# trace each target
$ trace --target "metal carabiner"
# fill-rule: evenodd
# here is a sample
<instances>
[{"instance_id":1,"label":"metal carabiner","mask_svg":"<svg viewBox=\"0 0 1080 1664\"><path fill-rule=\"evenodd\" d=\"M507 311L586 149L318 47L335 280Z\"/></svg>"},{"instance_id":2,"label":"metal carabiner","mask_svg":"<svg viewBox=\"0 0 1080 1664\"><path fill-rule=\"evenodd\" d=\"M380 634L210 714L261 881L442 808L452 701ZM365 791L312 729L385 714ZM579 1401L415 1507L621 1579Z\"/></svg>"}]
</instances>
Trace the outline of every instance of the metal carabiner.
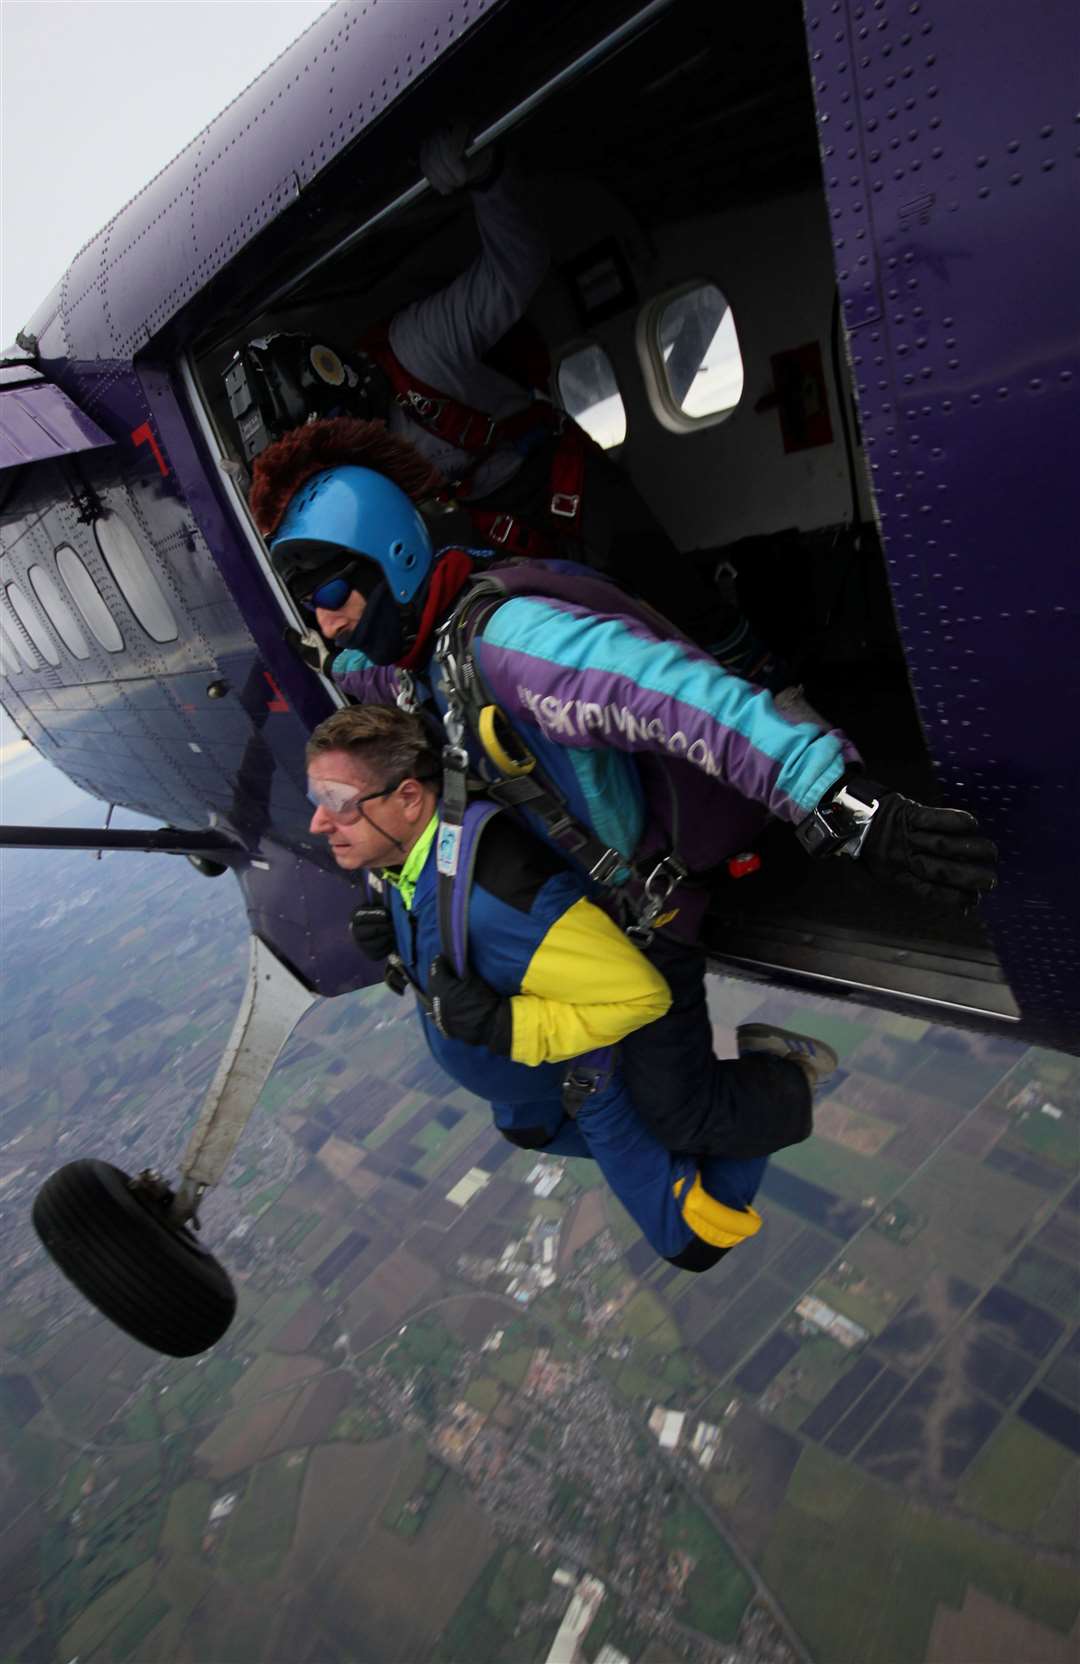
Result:
<instances>
[{"instance_id":1,"label":"metal carabiner","mask_svg":"<svg viewBox=\"0 0 1080 1664\"><path fill-rule=\"evenodd\" d=\"M676 888L688 875L688 868L672 853L660 859L644 881L643 889L645 900L634 923L627 927L625 933L637 946L644 949L650 945L655 935L655 926Z\"/></svg>"},{"instance_id":2,"label":"metal carabiner","mask_svg":"<svg viewBox=\"0 0 1080 1664\"><path fill-rule=\"evenodd\" d=\"M658 912L667 902L674 891L688 876L688 868L672 853L661 858L644 881L644 893L651 903L656 903Z\"/></svg>"},{"instance_id":3,"label":"metal carabiner","mask_svg":"<svg viewBox=\"0 0 1080 1664\"><path fill-rule=\"evenodd\" d=\"M416 695L414 679L409 671L398 667L395 672L395 702L398 708L409 714L416 714L419 708Z\"/></svg>"}]
</instances>

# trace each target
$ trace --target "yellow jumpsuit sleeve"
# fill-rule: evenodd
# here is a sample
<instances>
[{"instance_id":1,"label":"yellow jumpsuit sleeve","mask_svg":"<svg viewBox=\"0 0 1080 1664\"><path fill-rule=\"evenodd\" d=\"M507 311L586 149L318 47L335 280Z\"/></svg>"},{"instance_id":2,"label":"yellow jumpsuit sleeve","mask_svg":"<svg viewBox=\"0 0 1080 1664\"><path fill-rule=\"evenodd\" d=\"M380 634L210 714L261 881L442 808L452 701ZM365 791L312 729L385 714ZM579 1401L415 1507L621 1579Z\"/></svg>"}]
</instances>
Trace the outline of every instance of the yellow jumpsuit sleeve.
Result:
<instances>
[{"instance_id":1,"label":"yellow jumpsuit sleeve","mask_svg":"<svg viewBox=\"0 0 1080 1664\"><path fill-rule=\"evenodd\" d=\"M567 1060L586 1052L611 1045L666 1013L672 1001L666 980L603 911L582 897L554 923L534 954L521 981L521 992L511 999L513 1031L512 1060L530 1065Z\"/></svg>"}]
</instances>

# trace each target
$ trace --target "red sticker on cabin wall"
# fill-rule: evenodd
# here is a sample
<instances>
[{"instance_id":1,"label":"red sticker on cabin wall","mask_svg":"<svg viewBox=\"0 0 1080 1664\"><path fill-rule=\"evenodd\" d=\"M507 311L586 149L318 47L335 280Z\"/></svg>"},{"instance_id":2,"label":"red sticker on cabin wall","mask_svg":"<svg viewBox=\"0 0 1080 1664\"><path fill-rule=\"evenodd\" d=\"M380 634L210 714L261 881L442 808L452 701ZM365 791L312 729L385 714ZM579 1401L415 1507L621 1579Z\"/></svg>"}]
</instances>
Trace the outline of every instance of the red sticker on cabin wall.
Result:
<instances>
[{"instance_id":1,"label":"red sticker on cabin wall","mask_svg":"<svg viewBox=\"0 0 1080 1664\"><path fill-rule=\"evenodd\" d=\"M790 453L833 443L833 433L829 411L827 387L820 345L816 341L771 356L770 361L773 379L774 398L780 421L784 451Z\"/></svg>"},{"instance_id":2,"label":"red sticker on cabin wall","mask_svg":"<svg viewBox=\"0 0 1080 1664\"><path fill-rule=\"evenodd\" d=\"M160 473L164 476L169 476L170 470L151 428L150 423L146 423L131 432L131 438L134 445L138 447L148 443L156 460Z\"/></svg>"},{"instance_id":3,"label":"red sticker on cabin wall","mask_svg":"<svg viewBox=\"0 0 1080 1664\"><path fill-rule=\"evenodd\" d=\"M274 696L268 703L268 710L274 712L287 712L290 707L269 671L264 670L263 674Z\"/></svg>"}]
</instances>

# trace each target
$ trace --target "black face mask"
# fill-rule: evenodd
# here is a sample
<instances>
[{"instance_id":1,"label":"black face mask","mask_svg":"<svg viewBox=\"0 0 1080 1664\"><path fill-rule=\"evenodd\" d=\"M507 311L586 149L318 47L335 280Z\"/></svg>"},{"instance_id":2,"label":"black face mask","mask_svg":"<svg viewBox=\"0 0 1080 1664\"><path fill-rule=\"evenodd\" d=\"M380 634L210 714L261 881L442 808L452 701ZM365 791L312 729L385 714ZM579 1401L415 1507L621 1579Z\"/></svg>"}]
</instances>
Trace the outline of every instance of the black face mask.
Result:
<instances>
[{"instance_id":1,"label":"black face mask","mask_svg":"<svg viewBox=\"0 0 1080 1664\"><path fill-rule=\"evenodd\" d=\"M406 651L406 636L400 608L391 593L387 581L381 580L372 590L366 601L364 613L352 633L345 639L339 639L334 645L362 651L375 665L389 665L395 663Z\"/></svg>"}]
</instances>

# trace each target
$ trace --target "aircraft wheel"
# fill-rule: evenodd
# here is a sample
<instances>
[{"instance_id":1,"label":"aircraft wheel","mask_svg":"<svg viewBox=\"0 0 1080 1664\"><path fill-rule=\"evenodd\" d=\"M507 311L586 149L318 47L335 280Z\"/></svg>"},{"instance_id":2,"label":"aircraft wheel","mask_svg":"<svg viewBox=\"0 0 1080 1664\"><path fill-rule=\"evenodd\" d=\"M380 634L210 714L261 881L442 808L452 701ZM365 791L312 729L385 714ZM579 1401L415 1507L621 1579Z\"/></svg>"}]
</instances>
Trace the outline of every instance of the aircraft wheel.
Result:
<instances>
[{"instance_id":1,"label":"aircraft wheel","mask_svg":"<svg viewBox=\"0 0 1080 1664\"><path fill-rule=\"evenodd\" d=\"M185 858L201 875L212 878L223 875L228 869L226 866L206 857L188 853Z\"/></svg>"},{"instance_id":2,"label":"aircraft wheel","mask_svg":"<svg viewBox=\"0 0 1080 1664\"><path fill-rule=\"evenodd\" d=\"M54 1172L36 1194L31 1221L46 1250L73 1285L110 1320L145 1345L170 1356L187 1357L206 1350L221 1338L235 1314L236 1296L228 1274L188 1229L166 1223L161 1206L131 1187L131 1182L121 1170L99 1160L77 1160Z\"/></svg>"}]
</instances>

